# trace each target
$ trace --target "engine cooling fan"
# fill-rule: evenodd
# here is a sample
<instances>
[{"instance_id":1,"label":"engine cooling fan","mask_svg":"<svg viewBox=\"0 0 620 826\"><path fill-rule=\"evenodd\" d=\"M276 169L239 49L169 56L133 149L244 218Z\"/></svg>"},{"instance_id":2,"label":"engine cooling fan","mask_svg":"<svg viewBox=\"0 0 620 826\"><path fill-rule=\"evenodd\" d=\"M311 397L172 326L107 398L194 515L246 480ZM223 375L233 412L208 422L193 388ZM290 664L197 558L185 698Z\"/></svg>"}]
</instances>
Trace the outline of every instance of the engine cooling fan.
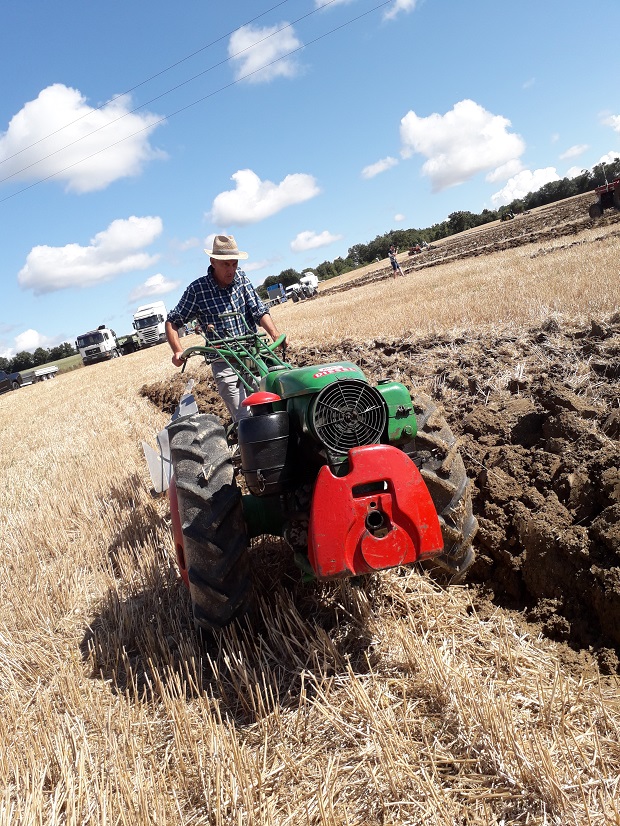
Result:
<instances>
[{"instance_id":1,"label":"engine cooling fan","mask_svg":"<svg viewBox=\"0 0 620 826\"><path fill-rule=\"evenodd\" d=\"M318 394L312 407L312 427L317 437L327 448L336 453L342 454L354 447L379 443L387 422L387 414L385 404L379 391L362 381L356 380L344 380L334 382L324 387Z\"/></svg>"}]
</instances>

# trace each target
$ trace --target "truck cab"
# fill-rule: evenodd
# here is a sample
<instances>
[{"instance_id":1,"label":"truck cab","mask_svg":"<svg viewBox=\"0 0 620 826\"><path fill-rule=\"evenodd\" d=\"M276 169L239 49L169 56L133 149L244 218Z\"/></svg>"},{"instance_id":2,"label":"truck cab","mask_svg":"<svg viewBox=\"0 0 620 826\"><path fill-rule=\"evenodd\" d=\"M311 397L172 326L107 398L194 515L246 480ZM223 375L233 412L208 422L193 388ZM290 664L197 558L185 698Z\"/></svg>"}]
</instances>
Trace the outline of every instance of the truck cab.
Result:
<instances>
[{"instance_id":1,"label":"truck cab","mask_svg":"<svg viewBox=\"0 0 620 826\"><path fill-rule=\"evenodd\" d=\"M85 365L118 357L121 355L115 332L104 325L100 325L97 329L88 332L77 337L75 344Z\"/></svg>"},{"instance_id":2,"label":"truck cab","mask_svg":"<svg viewBox=\"0 0 620 826\"><path fill-rule=\"evenodd\" d=\"M133 326L136 331L139 341L141 347L147 347L157 344L166 340L165 329L165 323L167 315L167 311L163 301L159 301L138 307L133 317Z\"/></svg>"}]
</instances>

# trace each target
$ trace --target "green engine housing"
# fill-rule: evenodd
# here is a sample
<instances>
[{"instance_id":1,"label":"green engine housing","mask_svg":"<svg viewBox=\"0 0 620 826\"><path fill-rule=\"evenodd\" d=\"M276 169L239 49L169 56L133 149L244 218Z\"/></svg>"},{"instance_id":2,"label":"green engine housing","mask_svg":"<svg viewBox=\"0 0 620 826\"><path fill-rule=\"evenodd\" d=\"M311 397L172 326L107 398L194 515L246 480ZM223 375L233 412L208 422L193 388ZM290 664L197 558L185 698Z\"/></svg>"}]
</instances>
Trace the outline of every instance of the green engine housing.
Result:
<instances>
[{"instance_id":1,"label":"green engine housing","mask_svg":"<svg viewBox=\"0 0 620 826\"><path fill-rule=\"evenodd\" d=\"M291 418L291 424L300 436L322 443L327 449L333 461L346 456L350 448L362 445L377 443L401 444L414 438L417 431L416 419L410 394L402 383L390 380L381 380L376 387L372 386L360 368L351 362L342 361L328 364L273 370L261 378L261 390L277 394L282 400L274 405L274 409L286 410Z\"/></svg>"}]
</instances>

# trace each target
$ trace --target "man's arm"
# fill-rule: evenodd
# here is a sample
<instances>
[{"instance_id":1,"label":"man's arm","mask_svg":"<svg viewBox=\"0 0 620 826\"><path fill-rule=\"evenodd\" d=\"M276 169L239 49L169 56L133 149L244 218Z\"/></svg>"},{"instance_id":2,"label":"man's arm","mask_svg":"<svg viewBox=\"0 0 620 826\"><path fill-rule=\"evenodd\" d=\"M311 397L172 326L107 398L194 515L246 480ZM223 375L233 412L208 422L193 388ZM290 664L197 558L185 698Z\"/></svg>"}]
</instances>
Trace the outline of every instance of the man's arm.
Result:
<instances>
[{"instance_id":1,"label":"man's arm","mask_svg":"<svg viewBox=\"0 0 620 826\"><path fill-rule=\"evenodd\" d=\"M279 333L270 314L266 312L259 320L259 326L261 326L274 341L279 337ZM288 335L283 343L284 348L288 346L289 342Z\"/></svg>"},{"instance_id":2,"label":"man's arm","mask_svg":"<svg viewBox=\"0 0 620 826\"><path fill-rule=\"evenodd\" d=\"M183 361L180 357L184 349L181 345L177 329L170 321L166 321L165 326L165 330L167 341L173 352L172 361L173 364L178 367L182 366Z\"/></svg>"}]
</instances>

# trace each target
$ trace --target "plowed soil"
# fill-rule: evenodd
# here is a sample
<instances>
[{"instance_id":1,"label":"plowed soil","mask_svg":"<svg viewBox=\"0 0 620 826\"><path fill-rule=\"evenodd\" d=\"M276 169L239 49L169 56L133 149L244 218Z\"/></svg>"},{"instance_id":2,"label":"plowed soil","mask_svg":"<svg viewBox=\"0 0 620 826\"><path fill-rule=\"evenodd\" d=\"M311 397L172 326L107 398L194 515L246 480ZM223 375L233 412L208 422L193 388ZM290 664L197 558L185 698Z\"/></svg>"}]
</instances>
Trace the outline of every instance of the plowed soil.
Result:
<instances>
[{"instance_id":1,"label":"plowed soil","mask_svg":"<svg viewBox=\"0 0 620 826\"><path fill-rule=\"evenodd\" d=\"M503 222L498 221L440 240L418 253L398 256L403 272L409 273L461 259L493 254L505 250L528 245L546 244L545 248L533 246L531 257L549 254L553 250L564 249L586 243L591 244L612 237L620 236L620 215L614 210L606 210L596 224L588 217L588 206L596 200L594 193L586 193L518 215L514 219ZM321 285L319 294L312 299L344 291L393 276L392 269L387 258L373 266L364 266L362 275L332 286L329 281ZM600 233L585 241L573 237L590 228L600 229Z\"/></svg>"},{"instance_id":2,"label":"plowed soil","mask_svg":"<svg viewBox=\"0 0 620 826\"><path fill-rule=\"evenodd\" d=\"M293 353L295 365L322 364L344 359L358 363L372 383L386 377L401 379L411 390L423 389L439 400L453 432L460 437L460 450L473 486L474 510L479 522L475 564L466 581L502 607L522 612L525 621L539 624L541 632L578 650L591 650L604 673L618 672L620 649L620 312L609 318L592 320L586 327L574 327L555 319L519 334L417 339L380 339L370 342L343 341L337 349L299 348ZM591 194L538 211L535 228L529 229L528 216L448 240L435 250L416 256L415 266L432 266L430 256L441 253L444 258L472 255L565 235L567 245L573 233L593 225L586 213ZM142 392L160 408L172 412L187 380L179 375L174 381L144 387ZM201 410L227 418L208 371L202 368L194 392ZM620 233L617 213L602 218L605 235ZM348 290L386 274L376 271L340 287ZM320 295L330 294L327 285Z\"/></svg>"}]
</instances>

